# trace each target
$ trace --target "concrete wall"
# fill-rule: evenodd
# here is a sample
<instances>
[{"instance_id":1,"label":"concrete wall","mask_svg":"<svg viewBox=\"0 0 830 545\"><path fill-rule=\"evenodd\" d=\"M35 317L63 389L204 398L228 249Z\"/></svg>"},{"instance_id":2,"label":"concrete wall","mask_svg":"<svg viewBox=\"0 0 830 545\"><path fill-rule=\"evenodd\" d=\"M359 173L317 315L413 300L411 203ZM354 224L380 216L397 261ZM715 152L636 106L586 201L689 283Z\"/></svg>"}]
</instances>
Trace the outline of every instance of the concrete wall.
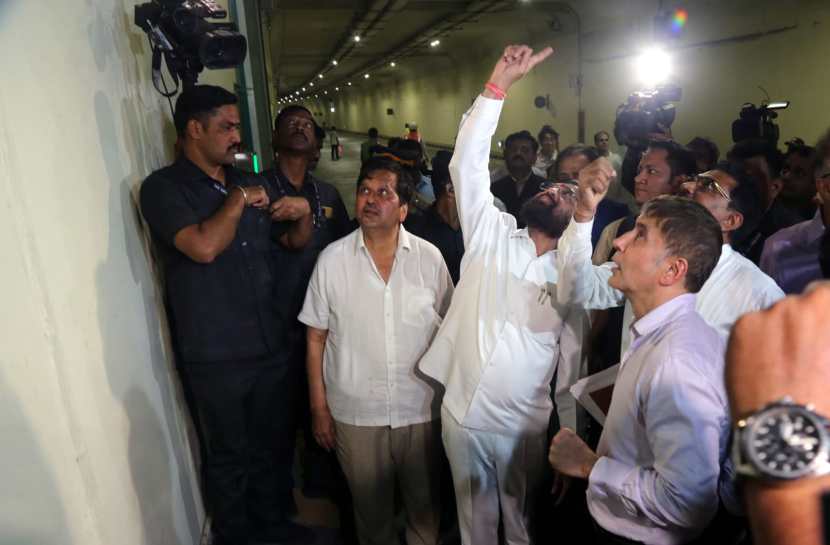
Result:
<instances>
[{"instance_id":1,"label":"concrete wall","mask_svg":"<svg viewBox=\"0 0 830 545\"><path fill-rule=\"evenodd\" d=\"M686 29L673 52L676 81L684 89L674 128L675 137L684 143L697 134L712 137L724 151L731 145L730 127L744 101L759 103L765 96L758 86L764 87L774 99L790 99L793 105L779 117L782 141L797 135L812 143L830 124L830 74L824 69L826 52L830 49L830 3L818 0L783 2L771 0L694 0L684 3L690 14ZM577 136L576 100L571 80L576 73L575 36L522 30L529 27L504 15L504 29L465 43L451 37L444 39L447 55L400 60L399 65L412 65L413 69L385 69L369 82L357 80L354 90L338 95L335 114L328 120L347 129L361 132L374 125L387 134L400 134L406 121L417 121L426 140L452 144L460 116L482 87L504 43L528 43L538 47L552 43L556 50L555 57L511 90L497 135L499 139L524 127L534 132L547 122L561 131L563 144L574 142ZM604 17L589 17L584 23L584 107L587 113L587 139L599 129L612 130L616 107L632 92L643 87L635 76L633 55L648 42L656 2L645 0L609 3ZM532 101L536 95L550 95L555 111L534 108ZM529 4L543 15L545 2ZM718 41L753 34L758 36L737 41ZM386 116L386 107L395 109L395 116ZM487 50L482 43L496 44Z\"/></svg>"},{"instance_id":2,"label":"concrete wall","mask_svg":"<svg viewBox=\"0 0 830 545\"><path fill-rule=\"evenodd\" d=\"M132 23L133 0L7 0L0 3L0 49L3 53L3 83L0 87L0 233L4 311L0 320L0 435L3 446L0 494L0 544L166 545L198 543L204 516L188 439L186 419L172 370L158 291L135 204L136 188L147 173L171 160L173 138L167 102L155 93L149 80L150 64L147 40Z\"/></svg>"}]
</instances>

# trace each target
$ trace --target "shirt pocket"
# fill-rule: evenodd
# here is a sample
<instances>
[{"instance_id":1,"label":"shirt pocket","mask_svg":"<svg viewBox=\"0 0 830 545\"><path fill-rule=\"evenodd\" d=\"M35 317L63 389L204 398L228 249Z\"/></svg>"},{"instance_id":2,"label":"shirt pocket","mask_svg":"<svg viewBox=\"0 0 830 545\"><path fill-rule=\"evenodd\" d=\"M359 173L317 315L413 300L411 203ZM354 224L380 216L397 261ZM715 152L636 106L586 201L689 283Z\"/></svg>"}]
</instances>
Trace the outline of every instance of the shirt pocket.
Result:
<instances>
[{"instance_id":1,"label":"shirt pocket","mask_svg":"<svg viewBox=\"0 0 830 545\"><path fill-rule=\"evenodd\" d=\"M441 322L441 318L435 310L435 294L431 289L418 287L404 289L403 306L401 314L403 323L410 327L428 329L437 328Z\"/></svg>"}]
</instances>

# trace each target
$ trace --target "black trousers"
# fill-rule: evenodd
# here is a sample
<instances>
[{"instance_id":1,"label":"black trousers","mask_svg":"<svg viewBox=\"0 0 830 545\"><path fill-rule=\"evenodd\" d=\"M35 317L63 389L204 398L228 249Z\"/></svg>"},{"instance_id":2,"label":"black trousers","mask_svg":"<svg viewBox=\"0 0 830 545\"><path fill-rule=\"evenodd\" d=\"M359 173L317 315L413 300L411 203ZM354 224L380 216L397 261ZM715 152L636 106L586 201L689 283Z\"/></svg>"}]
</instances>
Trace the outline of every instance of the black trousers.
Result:
<instances>
[{"instance_id":1,"label":"black trousers","mask_svg":"<svg viewBox=\"0 0 830 545\"><path fill-rule=\"evenodd\" d=\"M331 145L331 159L334 160L339 160L339 149L338 145Z\"/></svg>"},{"instance_id":2,"label":"black trousers","mask_svg":"<svg viewBox=\"0 0 830 545\"><path fill-rule=\"evenodd\" d=\"M296 389L291 382L287 365L279 359L266 357L250 360L186 364L185 372L192 391L202 427L206 458L203 462L208 503L213 517L213 529L222 542L241 543L285 522L291 499L291 457L294 446L293 426Z\"/></svg>"}]
</instances>

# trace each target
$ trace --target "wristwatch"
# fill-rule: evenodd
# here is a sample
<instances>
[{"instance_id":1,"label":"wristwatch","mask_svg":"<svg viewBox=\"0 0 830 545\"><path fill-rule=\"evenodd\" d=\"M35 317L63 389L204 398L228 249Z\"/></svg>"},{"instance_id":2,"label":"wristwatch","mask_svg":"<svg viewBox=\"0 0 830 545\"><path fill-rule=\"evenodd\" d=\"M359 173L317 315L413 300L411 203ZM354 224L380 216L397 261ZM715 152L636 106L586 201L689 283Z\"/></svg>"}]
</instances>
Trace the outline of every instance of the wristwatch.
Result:
<instances>
[{"instance_id":1,"label":"wristwatch","mask_svg":"<svg viewBox=\"0 0 830 545\"><path fill-rule=\"evenodd\" d=\"M788 396L765 406L738 422L735 431L732 454L736 473L741 476L771 481L787 481L830 474L830 462L827 457L830 452L830 420L814 412L812 405L798 405Z\"/></svg>"}]
</instances>

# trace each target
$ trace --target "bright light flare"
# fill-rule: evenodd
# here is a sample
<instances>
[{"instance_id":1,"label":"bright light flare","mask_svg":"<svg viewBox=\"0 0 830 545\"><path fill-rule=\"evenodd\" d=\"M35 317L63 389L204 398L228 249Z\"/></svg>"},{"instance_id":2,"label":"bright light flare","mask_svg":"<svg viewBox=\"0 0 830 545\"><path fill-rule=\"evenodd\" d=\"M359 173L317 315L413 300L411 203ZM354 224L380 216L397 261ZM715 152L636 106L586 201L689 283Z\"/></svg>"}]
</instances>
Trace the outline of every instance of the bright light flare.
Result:
<instances>
[{"instance_id":1,"label":"bright light flare","mask_svg":"<svg viewBox=\"0 0 830 545\"><path fill-rule=\"evenodd\" d=\"M670 76L672 71L672 65L670 56L664 50L654 48L644 51L636 60L636 68L638 79L647 86L654 86L666 82Z\"/></svg>"}]
</instances>

